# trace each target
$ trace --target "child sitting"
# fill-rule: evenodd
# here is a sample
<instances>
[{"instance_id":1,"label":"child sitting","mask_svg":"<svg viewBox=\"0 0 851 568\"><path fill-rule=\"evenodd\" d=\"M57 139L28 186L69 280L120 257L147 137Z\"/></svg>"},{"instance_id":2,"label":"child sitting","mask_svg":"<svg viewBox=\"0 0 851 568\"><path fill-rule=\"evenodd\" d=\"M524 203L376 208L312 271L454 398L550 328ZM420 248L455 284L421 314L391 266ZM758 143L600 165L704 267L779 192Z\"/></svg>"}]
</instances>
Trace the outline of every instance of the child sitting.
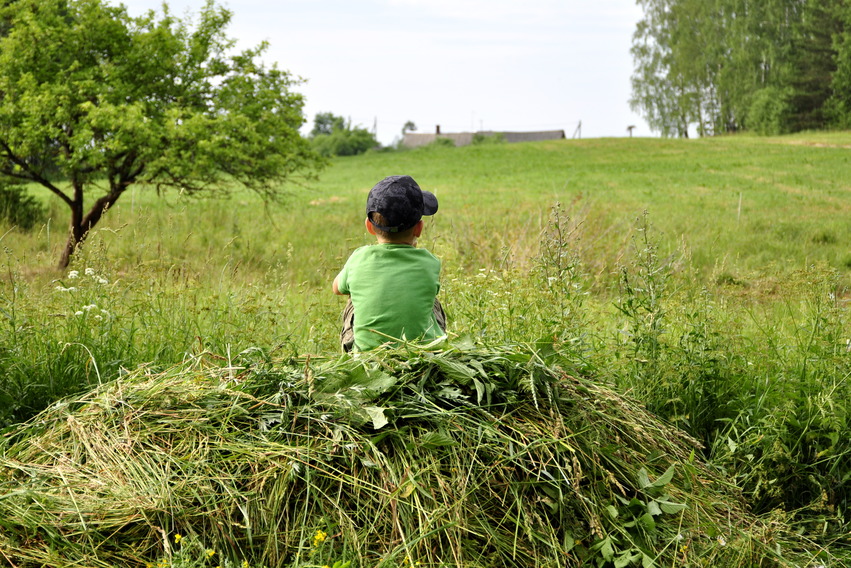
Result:
<instances>
[{"instance_id":1,"label":"child sitting","mask_svg":"<svg viewBox=\"0 0 851 568\"><path fill-rule=\"evenodd\" d=\"M438 201L432 193L422 190L410 176L390 176L377 183L370 192L367 200L365 226L368 232L376 237L377 244L358 248L351 255L333 282L332 288L336 294L349 295L350 299L343 314L342 347L344 351L366 351L385 344L396 345L403 341L417 340L430 341L445 334L445 315L436 297L439 290L440 261L427 250L415 247L423 228L422 216L437 213Z\"/></svg>"}]
</instances>

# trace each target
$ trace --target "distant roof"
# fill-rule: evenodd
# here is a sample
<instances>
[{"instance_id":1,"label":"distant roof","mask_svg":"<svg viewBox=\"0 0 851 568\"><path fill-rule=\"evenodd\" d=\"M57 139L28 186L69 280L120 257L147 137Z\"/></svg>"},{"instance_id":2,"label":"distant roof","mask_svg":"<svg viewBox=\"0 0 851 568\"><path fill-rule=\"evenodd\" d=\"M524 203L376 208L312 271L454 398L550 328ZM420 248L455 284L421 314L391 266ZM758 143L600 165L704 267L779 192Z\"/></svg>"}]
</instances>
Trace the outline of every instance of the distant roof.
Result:
<instances>
[{"instance_id":1,"label":"distant roof","mask_svg":"<svg viewBox=\"0 0 851 568\"><path fill-rule=\"evenodd\" d=\"M405 132L402 145L409 148L413 148L427 145L439 138L452 140L456 146L466 146L473 142L474 136L479 135L490 136L501 135L507 143L553 140L566 138L564 130L553 130L549 131L515 132L480 131L476 132L444 133L423 133Z\"/></svg>"}]
</instances>

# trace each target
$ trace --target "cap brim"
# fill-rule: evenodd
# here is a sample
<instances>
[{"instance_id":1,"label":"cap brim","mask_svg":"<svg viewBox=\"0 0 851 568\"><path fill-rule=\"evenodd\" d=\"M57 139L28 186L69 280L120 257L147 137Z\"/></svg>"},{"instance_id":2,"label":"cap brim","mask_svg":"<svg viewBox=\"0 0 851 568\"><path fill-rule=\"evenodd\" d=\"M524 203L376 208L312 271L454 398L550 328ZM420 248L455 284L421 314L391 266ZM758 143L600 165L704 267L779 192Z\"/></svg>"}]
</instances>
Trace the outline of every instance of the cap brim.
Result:
<instances>
[{"instance_id":1,"label":"cap brim","mask_svg":"<svg viewBox=\"0 0 851 568\"><path fill-rule=\"evenodd\" d=\"M434 194L426 190L422 190L423 198L423 215L434 215L438 210L438 200Z\"/></svg>"}]
</instances>

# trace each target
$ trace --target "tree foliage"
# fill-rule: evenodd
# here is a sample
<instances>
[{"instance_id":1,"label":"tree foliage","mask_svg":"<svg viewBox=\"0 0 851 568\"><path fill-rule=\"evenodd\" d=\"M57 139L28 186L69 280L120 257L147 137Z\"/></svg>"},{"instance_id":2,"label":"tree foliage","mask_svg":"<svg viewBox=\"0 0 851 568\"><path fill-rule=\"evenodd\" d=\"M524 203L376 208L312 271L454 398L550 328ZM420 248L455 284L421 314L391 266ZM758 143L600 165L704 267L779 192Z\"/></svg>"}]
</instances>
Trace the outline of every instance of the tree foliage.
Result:
<instances>
[{"instance_id":1,"label":"tree foliage","mask_svg":"<svg viewBox=\"0 0 851 568\"><path fill-rule=\"evenodd\" d=\"M325 157L338 156L350 156L360 154L379 145L373 134L363 127L353 127L350 122L342 117L329 112L315 114L314 127L310 134L312 146L316 152Z\"/></svg>"},{"instance_id":2,"label":"tree foliage","mask_svg":"<svg viewBox=\"0 0 851 568\"><path fill-rule=\"evenodd\" d=\"M643 114L651 128L666 136L687 136L690 129L701 136L745 130L775 133L840 125L847 120L845 61L851 60L851 43L847 42L850 4L843 0L637 0L645 12L634 33L632 50L635 66L631 104L633 109Z\"/></svg>"},{"instance_id":3,"label":"tree foliage","mask_svg":"<svg viewBox=\"0 0 851 568\"><path fill-rule=\"evenodd\" d=\"M130 186L147 183L160 189L172 187L189 194L214 188L222 192L241 185L273 198L283 181L314 173L322 162L297 131L304 121L302 96L291 90L299 82L275 66L266 67L259 61L266 44L233 55L234 42L224 34L232 14L208 0L194 22L173 17L165 5L161 14L150 12L139 18L130 17L123 6L114 7L101 0L18 0L0 6L0 18L5 32L0 39L0 176L39 183L65 202L71 210L70 235L59 265L63 266L91 229ZM86 210L85 199L100 194Z\"/></svg>"}]
</instances>

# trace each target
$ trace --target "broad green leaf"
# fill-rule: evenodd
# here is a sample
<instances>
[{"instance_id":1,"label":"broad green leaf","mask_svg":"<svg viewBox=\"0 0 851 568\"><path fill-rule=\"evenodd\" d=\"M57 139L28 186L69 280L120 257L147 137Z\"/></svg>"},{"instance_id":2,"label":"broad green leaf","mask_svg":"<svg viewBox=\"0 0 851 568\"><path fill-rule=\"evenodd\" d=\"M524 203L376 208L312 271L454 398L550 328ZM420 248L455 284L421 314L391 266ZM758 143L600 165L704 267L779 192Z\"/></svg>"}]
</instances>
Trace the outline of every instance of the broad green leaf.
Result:
<instances>
[{"instance_id":1,"label":"broad green leaf","mask_svg":"<svg viewBox=\"0 0 851 568\"><path fill-rule=\"evenodd\" d=\"M377 430L388 424L388 421L385 416L384 411L387 409L380 407L373 406L369 406L364 408L364 409L371 418L373 423L373 427Z\"/></svg>"},{"instance_id":2,"label":"broad green leaf","mask_svg":"<svg viewBox=\"0 0 851 568\"><path fill-rule=\"evenodd\" d=\"M642 528L648 532L654 532L656 529L656 524L651 513L647 512L638 519L638 523Z\"/></svg>"},{"instance_id":3,"label":"broad green leaf","mask_svg":"<svg viewBox=\"0 0 851 568\"><path fill-rule=\"evenodd\" d=\"M651 486L651 482L648 473L646 469L642 467L637 473L638 483L640 489L645 489Z\"/></svg>"},{"instance_id":4,"label":"broad green leaf","mask_svg":"<svg viewBox=\"0 0 851 568\"><path fill-rule=\"evenodd\" d=\"M630 565L632 558L631 554L627 551L617 556L614 560L614 564L615 568L624 568Z\"/></svg>"},{"instance_id":5,"label":"broad green leaf","mask_svg":"<svg viewBox=\"0 0 851 568\"><path fill-rule=\"evenodd\" d=\"M455 445L457 443L453 438L446 434L441 432L428 432L419 437L419 446L427 448L435 448Z\"/></svg>"},{"instance_id":6,"label":"broad green leaf","mask_svg":"<svg viewBox=\"0 0 851 568\"><path fill-rule=\"evenodd\" d=\"M661 488L663 487L672 481L675 469L675 466L672 464L660 477L651 484L651 487L656 488Z\"/></svg>"},{"instance_id":7,"label":"broad green leaf","mask_svg":"<svg viewBox=\"0 0 851 568\"><path fill-rule=\"evenodd\" d=\"M650 500L647 505L647 512L652 515L656 516L661 515L663 511L661 509L659 505L655 500Z\"/></svg>"},{"instance_id":8,"label":"broad green leaf","mask_svg":"<svg viewBox=\"0 0 851 568\"><path fill-rule=\"evenodd\" d=\"M658 500L659 505L661 509L664 513L671 514L679 512L687 508L687 505L673 502L665 500Z\"/></svg>"}]
</instances>

